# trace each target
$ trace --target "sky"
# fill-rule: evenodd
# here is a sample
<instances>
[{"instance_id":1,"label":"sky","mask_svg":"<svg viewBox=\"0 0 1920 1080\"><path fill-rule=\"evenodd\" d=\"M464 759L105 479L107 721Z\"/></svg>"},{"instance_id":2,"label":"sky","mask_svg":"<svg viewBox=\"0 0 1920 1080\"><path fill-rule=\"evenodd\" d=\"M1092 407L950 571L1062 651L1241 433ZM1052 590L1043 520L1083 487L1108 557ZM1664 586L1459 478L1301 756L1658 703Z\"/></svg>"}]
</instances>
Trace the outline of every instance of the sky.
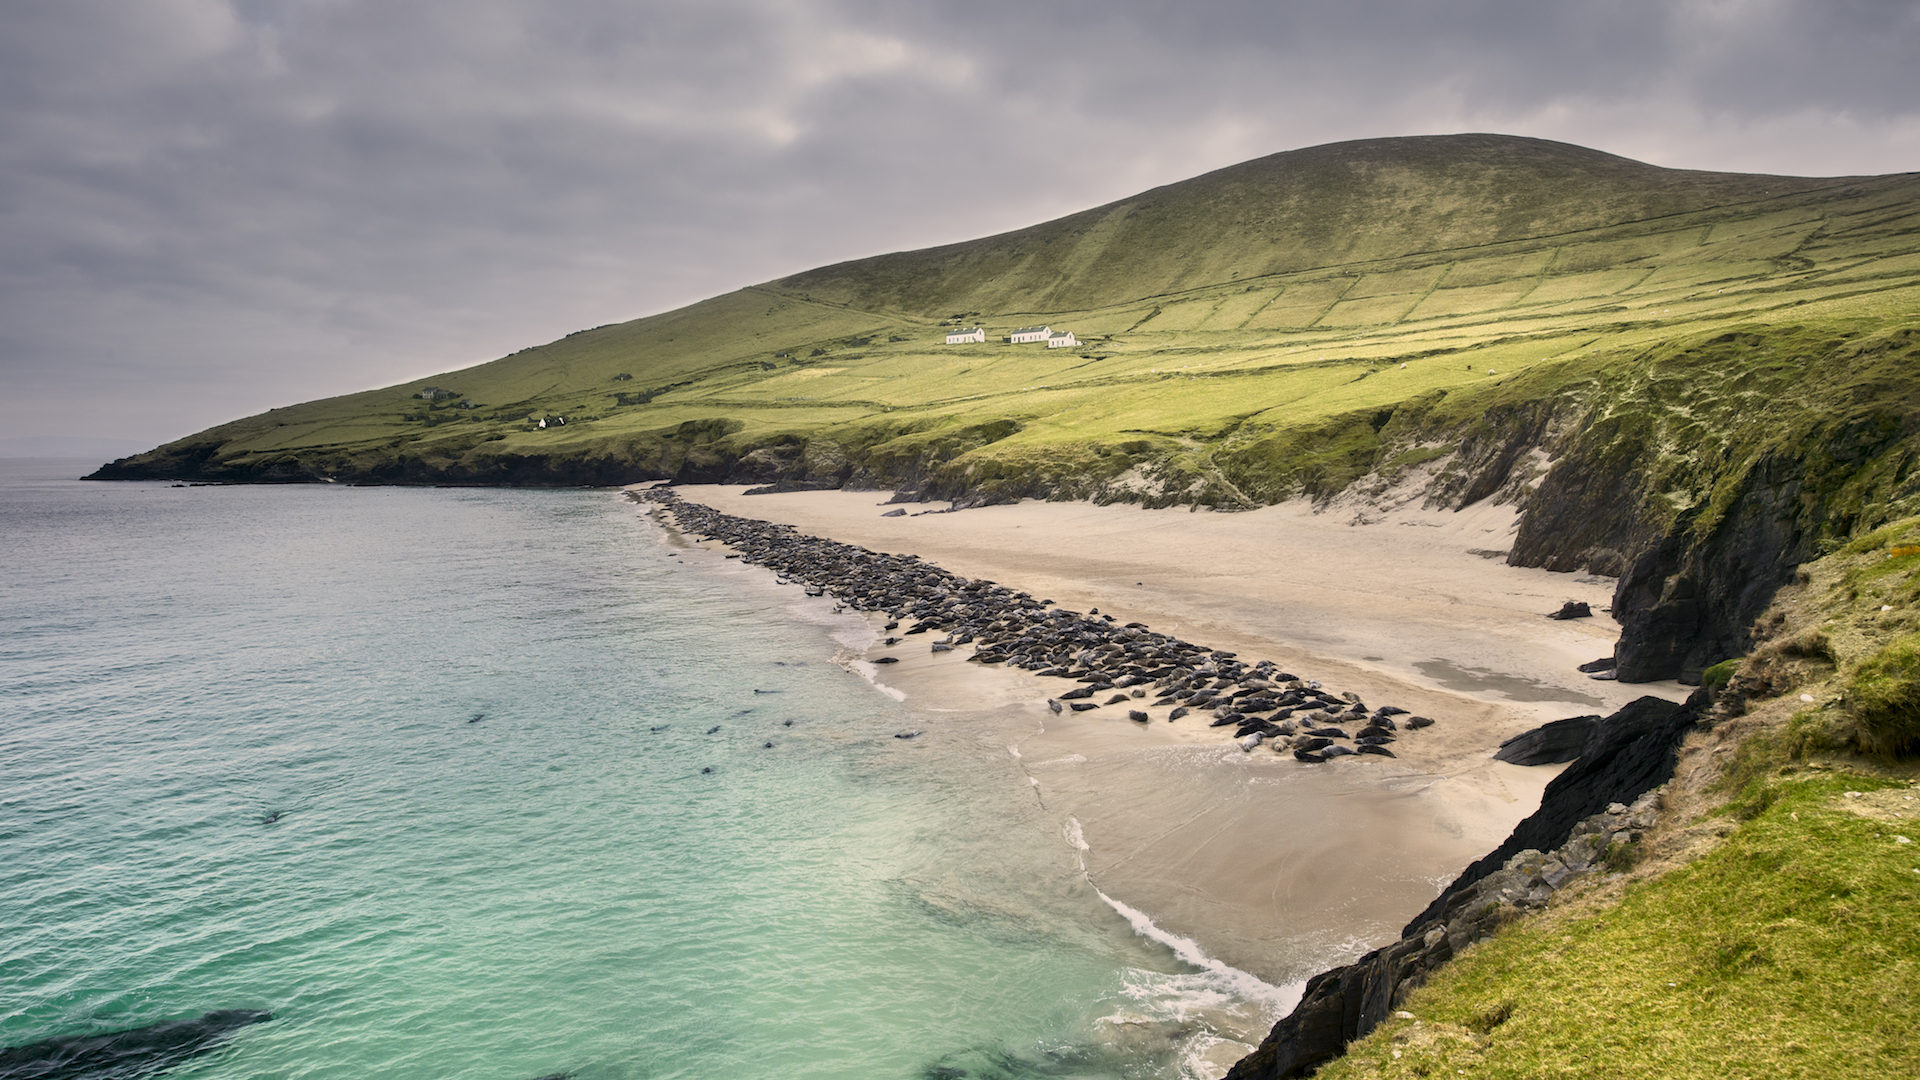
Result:
<instances>
[{"instance_id":1,"label":"sky","mask_svg":"<svg viewBox=\"0 0 1920 1080\"><path fill-rule=\"evenodd\" d=\"M1349 139L1481 131L1555 138L1670 167L1827 176L1920 171L1920 0L1344 0L1063 0L0 0L0 453L53 444L131 452L270 407L406 381L479 363L580 329L639 317L822 264L1001 233L1269 153Z\"/></svg>"}]
</instances>

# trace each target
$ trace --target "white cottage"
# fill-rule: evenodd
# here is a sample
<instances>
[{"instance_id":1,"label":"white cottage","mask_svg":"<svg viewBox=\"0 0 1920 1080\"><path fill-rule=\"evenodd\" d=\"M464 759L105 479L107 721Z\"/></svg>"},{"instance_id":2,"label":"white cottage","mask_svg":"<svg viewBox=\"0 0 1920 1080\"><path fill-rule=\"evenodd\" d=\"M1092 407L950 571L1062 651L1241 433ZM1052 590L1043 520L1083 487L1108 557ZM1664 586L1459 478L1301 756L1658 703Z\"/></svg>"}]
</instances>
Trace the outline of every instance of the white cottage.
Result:
<instances>
[{"instance_id":1,"label":"white cottage","mask_svg":"<svg viewBox=\"0 0 1920 1080\"><path fill-rule=\"evenodd\" d=\"M945 338L945 343L949 345L968 343L984 343L986 337L984 329L979 327L965 328L949 332Z\"/></svg>"},{"instance_id":2,"label":"white cottage","mask_svg":"<svg viewBox=\"0 0 1920 1080\"><path fill-rule=\"evenodd\" d=\"M1008 337L1008 342L1016 344L1044 341L1048 339L1051 333L1050 326L1035 326L1014 330Z\"/></svg>"},{"instance_id":3,"label":"white cottage","mask_svg":"<svg viewBox=\"0 0 1920 1080\"><path fill-rule=\"evenodd\" d=\"M1071 331L1050 334L1047 339L1047 348L1075 347L1079 344L1076 337Z\"/></svg>"}]
</instances>

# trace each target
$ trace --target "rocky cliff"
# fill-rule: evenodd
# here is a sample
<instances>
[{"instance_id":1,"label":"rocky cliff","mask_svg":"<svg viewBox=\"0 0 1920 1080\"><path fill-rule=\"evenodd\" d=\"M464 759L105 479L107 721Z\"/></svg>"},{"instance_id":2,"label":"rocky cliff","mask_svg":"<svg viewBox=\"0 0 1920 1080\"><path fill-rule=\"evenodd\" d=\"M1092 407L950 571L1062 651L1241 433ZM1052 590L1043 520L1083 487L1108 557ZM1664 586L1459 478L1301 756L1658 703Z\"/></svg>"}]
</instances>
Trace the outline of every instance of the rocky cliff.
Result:
<instances>
[{"instance_id":1,"label":"rocky cliff","mask_svg":"<svg viewBox=\"0 0 1920 1080\"><path fill-rule=\"evenodd\" d=\"M1442 895L1405 927L1400 940L1310 980L1299 1005L1276 1025L1258 1048L1231 1070L1225 1080L1277 1080L1308 1075L1389 1017L1407 995L1459 950L1489 934L1514 912L1537 908L1571 877L1603 865L1615 845L1630 844L1652 823L1653 808L1642 798L1672 776L1679 740L1709 703L1703 690L1682 706L1654 697L1641 698L1596 725L1581 756L1546 787L1540 808L1519 824L1504 843L1461 873Z\"/></svg>"}]
</instances>

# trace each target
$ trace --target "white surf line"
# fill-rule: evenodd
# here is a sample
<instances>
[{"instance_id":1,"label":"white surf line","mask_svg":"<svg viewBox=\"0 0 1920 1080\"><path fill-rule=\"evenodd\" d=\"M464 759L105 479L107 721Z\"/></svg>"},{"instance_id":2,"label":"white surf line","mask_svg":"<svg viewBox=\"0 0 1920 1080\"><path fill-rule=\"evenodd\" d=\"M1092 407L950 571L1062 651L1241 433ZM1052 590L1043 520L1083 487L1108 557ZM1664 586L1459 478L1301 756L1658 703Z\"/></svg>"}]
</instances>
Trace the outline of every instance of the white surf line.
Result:
<instances>
[{"instance_id":1,"label":"white surf line","mask_svg":"<svg viewBox=\"0 0 1920 1080\"><path fill-rule=\"evenodd\" d=\"M853 654L849 651L844 651L835 659L844 668L863 678L872 688L898 702L904 702L909 698L905 692L879 680L879 666L861 656Z\"/></svg>"},{"instance_id":2,"label":"white surf line","mask_svg":"<svg viewBox=\"0 0 1920 1080\"><path fill-rule=\"evenodd\" d=\"M1147 914L1111 897L1093 883L1086 864L1086 856L1090 850L1081 823L1070 815L1066 820L1064 831L1067 842L1075 848L1083 877L1099 897L1129 923L1136 934L1165 946L1180 960L1215 977L1241 998L1265 1003L1278 1013L1291 1009L1299 1001L1305 983L1284 987L1276 986L1208 955L1196 941L1160 928Z\"/></svg>"}]
</instances>

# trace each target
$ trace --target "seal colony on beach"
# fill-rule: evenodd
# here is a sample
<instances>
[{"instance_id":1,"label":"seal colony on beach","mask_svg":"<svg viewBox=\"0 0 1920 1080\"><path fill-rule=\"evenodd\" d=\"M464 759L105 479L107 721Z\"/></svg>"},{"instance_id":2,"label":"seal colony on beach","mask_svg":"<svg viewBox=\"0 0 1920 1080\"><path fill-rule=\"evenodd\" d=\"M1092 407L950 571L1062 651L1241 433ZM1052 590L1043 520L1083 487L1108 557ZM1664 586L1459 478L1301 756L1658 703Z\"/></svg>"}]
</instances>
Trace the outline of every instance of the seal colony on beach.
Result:
<instances>
[{"instance_id":1,"label":"seal colony on beach","mask_svg":"<svg viewBox=\"0 0 1920 1080\"><path fill-rule=\"evenodd\" d=\"M888 614L888 632L911 620L911 627L886 639L889 648L905 642L908 636L944 630L946 639L930 642L933 653L973 646L968 662L999 664L1081 684L1047 699L1051 712L1084 712L1125 704L1131 721L1151 723L1154 709L1165 709L1168 723L1194 714L1206 717L1210 727L1227 729L1244 752L1265 744L1304 763L1322 763L1340 758L1395 757L1389 746L1402 734L1432 725L1432 720L1391 705L1369 708L1356 693L1336 693L1264 660L1250 665L1231 652L1211 649L1091 610L1083 615L989 581L961 577L913 555L891 555L798 532L791 526L731 515L684 499L668 488L628 492L635 501L659 505L689 535L725 543L746 563L768 567L785 583L800 584L810 596L826 594L857 610Z\"/></svg>"}]
</instances>

